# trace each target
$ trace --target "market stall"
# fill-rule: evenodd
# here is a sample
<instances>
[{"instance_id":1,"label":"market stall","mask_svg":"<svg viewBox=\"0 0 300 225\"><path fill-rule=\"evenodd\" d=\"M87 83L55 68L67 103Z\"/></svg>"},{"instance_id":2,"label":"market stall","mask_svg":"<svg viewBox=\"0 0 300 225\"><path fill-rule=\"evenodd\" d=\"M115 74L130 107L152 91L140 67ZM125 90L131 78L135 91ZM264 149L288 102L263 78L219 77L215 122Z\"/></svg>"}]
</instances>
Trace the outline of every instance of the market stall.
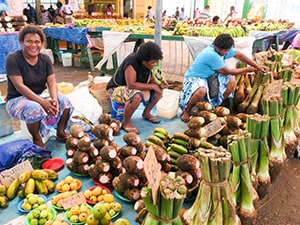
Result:
<instances>
[{"instance_id":1,"label":"market stall","mask_svg":"<svg viewBox=\"0 0 300 225\"><path fill-rule=\"evenodd\" d=\"M0 55L0 75L4 75L6 74L5 65L5 60L7 55L11 52L21 49L22 46L20 44L18 40L18 33L16 32L12 33L0 33L0 46L1 50Z\"/></svg>"},{"instance_id":2,"label":"market stall","mask_svg":"<svg viewBox=\"0 0 300 225\"><path fill-rule=\"evenodd\" d=\"M103 59L95 67L100 70L100 75L109 74L114 74L114 73L118 66L118 58L117 54L120 47L123 43L130 42L134 43L133 49L129 49L128 55L131 51L135 52L140 44L142 44L146 40L153 40L155 35L149 34L140 34L125 32L121 32L103 31L103 35L104 51ZM166 35L162 35L162 41L183 42L185 43L193 59L197 56L198 53L211 43L215 39L212 37L196 37L184 36ZM249 57L251 57L252 53L252 47L256 37L250 36L248 37L244 37L234 38L236 48L241 51ZM163 52L167 55L170 50L166 48ZM109 59L112 59L112 65L107 64ZM183 52L179 52L176 54L183 54ZM161 47L164 48L164 46ZM112 68L109 67L112 66Z\"/></svg>"},{"instance_id":3,"label":"market stall","mask_svg":"<svg viewBox=\"0 0 300 225\"><path fill-rule=\"evenodd\" d=\"M55 57L57 57L58 61L62 63L61 54L62 51L66 51L76 53L80 52L80 59L81 67L84 67L84 64L87 63L89 64L91 71L94 71L94 62L98 61L103 57L99 56L93 56L91 51L91 47L93 47L92 43L92 38L101 38L102 31L110 28L104 28L72 27L47 27L42 29L45 33L48 40L48 48L51 48ZM67 49L61 47L58 41L67 41Z\"/></svg>"}]
</instances>

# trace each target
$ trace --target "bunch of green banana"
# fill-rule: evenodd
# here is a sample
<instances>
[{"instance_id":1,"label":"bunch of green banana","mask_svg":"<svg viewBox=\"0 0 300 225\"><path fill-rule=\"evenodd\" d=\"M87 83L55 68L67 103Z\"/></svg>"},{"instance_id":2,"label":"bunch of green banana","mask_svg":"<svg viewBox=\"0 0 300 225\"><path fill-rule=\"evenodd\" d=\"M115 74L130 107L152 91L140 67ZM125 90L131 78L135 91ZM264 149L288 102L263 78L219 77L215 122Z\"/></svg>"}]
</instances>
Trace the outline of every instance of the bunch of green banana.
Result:
<instances>
[{"instance_id":1,"label":"bunch of green banana","mask_svg":"<svg viewBox=\"0 0 300 225\"><path fill-rule=\"evenodd\" d=\"M164 148L164 149L168 149L167 148L170 142L170 137L167 130L161 127L156 127L153 132L153 133L149 135L146 139L147 139L146 146L148 146L152 144L155 144Z\"/></svg>"},{"instance_id":2,"label":"bunch of green banana","mask_svg":"<svg viewBox=\"0 0 300 225\"><path fill-rule=\"evenodd\" d=\"M161 83L166 81L166 76L162 69L162 64L161 60L159 60L157 66L155 66L152 70L152 76L154 80L154 82L158 85L162 84Z\"/></svg>"},{"instance_id":3,"label":"bunch of green banana","mask_svg":"<svg viewBox=\"0 0 300 225\"><path fill-rule=\"evenodd\" d=\"M190 137L181 132L177 132L173 134L170 145L169 146L167 149L167 151L170 156L170 162L172 165L176 165L176 161L179 156L189 153L189 150L191 146L191 142Z\"/></svg>"}]
</instances>

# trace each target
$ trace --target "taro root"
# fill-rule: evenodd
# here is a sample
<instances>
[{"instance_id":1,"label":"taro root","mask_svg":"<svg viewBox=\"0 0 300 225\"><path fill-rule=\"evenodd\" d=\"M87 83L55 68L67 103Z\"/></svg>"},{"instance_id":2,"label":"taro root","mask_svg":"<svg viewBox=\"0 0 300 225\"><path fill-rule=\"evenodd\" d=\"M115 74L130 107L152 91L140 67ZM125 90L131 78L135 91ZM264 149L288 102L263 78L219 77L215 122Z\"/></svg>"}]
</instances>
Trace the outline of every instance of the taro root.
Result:
<instances>
[{"instance_id":1,"label":"taro root","mask_svg":"<svg viewBox=\"0 0 300 225\"><path fill-rule=\"evenodd\" d=\"M110 114L106 113L102 113L99 118L99 124L105 124L109 125L111 121L111 117Z\"/></svg>"},{"instance_id":2,"label":"taro root","mask_svg":"<svg viewBox=\"0 0 300 225\"><path fill-rule=\"evenodd\" d=\"M105 139L109 141L113 141L113 130L109 125L105 124L97 124L97 125L93 127L91 131L92 131L92 135L93 133L97 138L101 139Z\"/></svg>"},{"instance_id":3,"label":"taro root","mask_svg":"<svg viewBox=\"0 0 300 225\"><path fill-rule=\"evenodd\" d=\"M96 166L94 165L96 164L91 164L88 170L88 172L89 176L93 179L97 179L99 175L100 172L98 167Z\"/></svg>"},{"instance_id":4,"label":"taro root","mask_svg":"<svg viewBox=\"0 0 300 225\"><path fill-rule=\"evenodd\" d=\"M77 168L78 164L72 159L74 158L70 158L66 160L66 165L69 170L73 172L77 172Z\"/></svg>"},{"instance_id":5,"label":"taro root","mask_svg":"<svg viewBox=\"0 0 300 225\"><path fill-rule=\"evenodd\" d=\"M132 189L125 189L124 194L123 192L124 197L135 201L141 198L140 197L141 192L138 188L134 188Z\"/></svg>"},{"instance_id":6,"label":"taro root","mask_svg":"<svg viewBox=\"0 0 300 225\"><path fill-rule=\"evenodd\" d=\"M121 147L119 152L119 156L121 159L125 159L126 157L136 155L137 153L137 149L135 147L127 145L125 145Z\"/></svg>"},{"instance_id":7,"label":"taro root","mask_svg":"<svg viewBox=\"0 0 300 225\"><path fill-rule=\"evenodd\" d=\"M91 145L91 139L88 135L84 135L83 137L79 139L78 144L78 149L81 151L88 151L90 149Z\"/></svg>"},{"instance_id":8,"label":"taro root","mask_svg":"<svg viewBox=\"0 0 300 225\"><path fill-rule=\"evenodd\" d=\"M79 138L83 137L84 133L84 130L82 126L78 124L73 124L70 128L70 133L72 137Z\"/></svg>"},{"instance_id":9,"label":"taro root","mask_svg":"<svg viewBox=\"0 0 300 225\"><path fill-rule=\"evenodd\" d=\"M110 126L113 130L113 135L118 135L120 134L121 126L121 122L119 120L115 119L111 119L109 126L110 124Z\"/></svg>"},{"instance_id":10,"label":"taro root","mask_svg":"<svg viewBox=\"0 0 300 225\"><path fill-rule=\"evenodd\" d=\"M117 157L117 152L115 148L111 146L105 146L103 147L102 147L100 151L100 155L102 158L103 159L109 161L110 161L116 157Z\"/></svg>"},{"instance_id":11,"label":"taro root","mask_svg":"<svg viewBox=\"0 0 300 225\"><path fill-rule=\"evenodd\" d=\"M176 163L179 168L180 169L184 171L189 171L200 168L200 162L197 157L194 156L190 154L184 154L177 158Z\"/></svg>"},{"instance_id":12,"label":"taro root","mask_svg":"<svg viewBox=\"0 0 300 225\"><path fill-rule=\"evenodd\" d=\"M66 153L67 158L72 158L73 156L76 151L75 149L68 149L67 148Z\"/></svg>"},{"instance_id":13,"label":"taro root","mask_svg":"<svg viewBox=\"0 0 300 225\"><path fill-rule=\"evenodd\" d=\"M123 139L127 145L129 145L134 146L140 142L141 142L141 139L139 135L134 132L129 132L123 135Z\"/></svg>"},{"instance_id":14,"label":"taro root","mask_svg":"<svg viewBox=\"0 0 300 225\"><path fill-rule=\"evenodd\" d=\"M71 136L67 138L65 145L66 149L77 149L77 147L79 139Z\"/></svg>"},{"instance_id":15,"label":"taro root","mask_svg":"<svg viewBox=\"0 0 300 225\"><path fill-rule=\"evenodd\" d=\"M95 164L95 166L97 169L97 171L102 172L108 172L110 169L111 168L110 163L102 159L98 159Z\"/></svg>"},{"instance_id":16,"label":"taro root","mask_svg":"<svg viewBox=\"0 0 300 225\"><path fill-rule=\"evenodd\" d=\"M117 156L118 157L116 157L110 161L111 168L112 167L118 169L122 167L122 162L121 158Z\"/></svg>"},{"instance_id":17,"label":"taro root","mask_svg":"<svg viewBox=\"0 0 300 225\"><path fill-rule=\"evenodd\" d=\"M143 170L144 166L144 162L143 161L140 157L136 156L130 156L126 158L123 161L123 165L127 172L135 174L136 173L141 170Z\"/></svg>"},{"instance_id":18,"label":"taro root","mask_svg":"<svg viewBox=\"0 0 300 225\"><path fill-rule=\"evenodd\" d=\"M197 129L204 125L205 121L205 119L203 117L199 116L192 116L188 122L187 124L188 128L193 129Z\"/></svg>"},{"instance_id":19,"label":"taro root","mask_svg":"<svg viewBox=\"0 0 300 225\"><path fill-rule=\"evenodd\" d=\"M81 151L77 151L75 152L74 153L73 160L77 163L79 164L83 164L88 163L89 159L89 155L85 152Z\"/></svg>"},{"instance_id":20,"label":"taro root","mask_svg":"<svg viewBox=\"0 0 300 225\"><path fill-rule=\"evenodd\" d=\"M96 147L99 151L102 147L107 146L109 145L109 141L105 139L95 139L93 143L94 147Z\"/></svg>"},{"instance_id":21,"label":"taro root","mask_svg":"<svg viewBox=\"0 0 300 225\"><path fill-rule=\"evenodd\" d=\"M99 151L96 147L92 146L91 146L87 153L88 153L90 157L94 159L99 155Z\"/></svg>"},{"instance_id":22,"label":"taro root","mask_svg":"<svg viewBox=\"0 0 300 225\"><path fill-rule=\"evenodd\" d=\"M100 183L105 185L106 184L110 184L112 181L113 177L111 173L110 172L106 172L104 173L100 173L98 177L98 180Z\"/></svg>"},{"instance_id":23,"label":"taro root","mask_svg":"<svg viewBox=\"0 0 300 225\"><path fill-rule=\"evenodd\" d=\"M79 164L77 167L77 172L81 174L88 174L88 171L90 166L87 164Z\"/></svg>"}]
</instances>

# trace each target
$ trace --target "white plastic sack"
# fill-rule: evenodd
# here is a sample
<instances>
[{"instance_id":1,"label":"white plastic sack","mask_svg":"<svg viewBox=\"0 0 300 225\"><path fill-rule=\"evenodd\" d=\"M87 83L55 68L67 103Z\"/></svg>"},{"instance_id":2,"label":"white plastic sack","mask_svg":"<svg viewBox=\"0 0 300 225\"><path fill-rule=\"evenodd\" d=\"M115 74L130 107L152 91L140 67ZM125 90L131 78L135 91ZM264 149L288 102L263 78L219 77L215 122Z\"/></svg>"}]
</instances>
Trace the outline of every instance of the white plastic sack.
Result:
<instances>
[{"instance_id":1,"label":"white plastic sack","mask_svg":"<svg viewBox=\"0 0 300 225\"><path fill-rule=\"evenodd\" d=\"M90 131L91 127L82 121L77 119L72 118L74 116L83 116L85 117L95 125L99 123L98 120L103 111L101 106L100 106L95 98L89 93L88 86L82 86L78 87L78 85L73 92L67 95L74 107L74 111L72 115L71 119L70 124L79 124L83 127L85 131Z\"/></svg>"}]
</instances>

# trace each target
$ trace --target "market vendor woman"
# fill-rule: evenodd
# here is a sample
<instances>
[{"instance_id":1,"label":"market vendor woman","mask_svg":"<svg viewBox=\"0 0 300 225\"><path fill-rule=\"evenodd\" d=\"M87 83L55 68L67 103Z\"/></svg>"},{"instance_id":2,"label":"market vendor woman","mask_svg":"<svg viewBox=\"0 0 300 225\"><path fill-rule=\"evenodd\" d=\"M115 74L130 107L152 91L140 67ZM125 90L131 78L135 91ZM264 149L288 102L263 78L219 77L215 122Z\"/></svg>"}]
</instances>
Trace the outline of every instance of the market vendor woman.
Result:
<instances>
[{"instance_id":1,"label":"market vendor woman","mask_svg":"<svg viewBox=\"0 0 300 225\"><path fill-rule=\"evenodd\" d=\"M168 86L167 82L163 82L161 85L157 85L153 80L151 75L151 71L163 57L161 49L158 45L150 41L141 45L136 53L132 53L124 59L117 71L107 85L107 90L112 100L125 105L122 127L126 132L134 132L139 133L138 129L131 123L131 117L142 101L145 107L145 108L142 114L143 119L147 120L153 123L160 123L159 119L151 115L151 111L162 96L162 89Z\"/></svg>"},{"instance_id":2,"label":"market vendor woman","mask_svg":"<svg viewBox=\"0 0 300 225\"><path fill-rule=\"evenodd\" d=\"M33 143L42 147L46 147L41 138L48 135L51 127L57 127L57 140L65 141L69 134L65 131L73 106L67 97L58 93L56 80L52 63L48 56L40 52L46 40L45 36L42 30L34 26L27 25L23 27L19 33L19 41L23 47L23 50L18 50L8 55L6 61L6 67L8 82L6 109L12 118L25 121L29 132L32 135ZM48 87L49 97L45 98L41 96L42 92Z\"/></svg>"},{"instance_id":3,"label":"market vendor woman","mask_svg":"<svg viewBox=\"0 0 300 225\"><path fill-rule=\"evenodd\" d=\"M197 102L202 101L207 101L211 103L213 107L220 105L233 93L236 83L234 75L236 75L247 72L251 72L258 70L265 72L268 71L268 67L264 66L260 66L241 52L234 48L234 39L228 34L222 34L215 38L214 42L201 51L185 74L183 84L183 88L180 94L180 107L183 112L181 116L181 121L187 122L189 119L191 111ZM231 68L226 65L224 60L234 57L239 60L246 63L251 66L243 68Z\"/></svg>"}]
</instances>

